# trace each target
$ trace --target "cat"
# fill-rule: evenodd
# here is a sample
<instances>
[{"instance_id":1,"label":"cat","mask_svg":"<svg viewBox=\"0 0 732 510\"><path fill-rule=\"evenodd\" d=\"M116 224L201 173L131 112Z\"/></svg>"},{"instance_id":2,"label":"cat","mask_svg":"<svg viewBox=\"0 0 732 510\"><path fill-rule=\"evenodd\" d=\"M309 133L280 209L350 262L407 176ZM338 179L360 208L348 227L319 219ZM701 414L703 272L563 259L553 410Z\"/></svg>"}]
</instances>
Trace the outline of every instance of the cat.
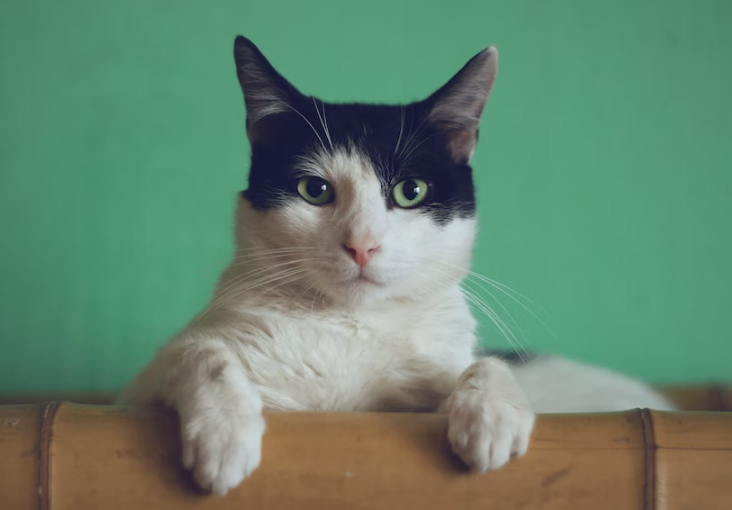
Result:
<instances>
[{"instance_id":1,"label":"cat","mask_svg":"<svg viewBox=\"0 0 732 510\"><path fill-rule=\"evenodd\" d=\"M496 469L526 452L537 412L613 411L639 407L671 409L671 403L640 382L612 372L552 356L539 356L522 363L476 352L475 322L460 285L467 271L476 230L476 205L470 162L477 143L480 118L496 77L499 54L493 46L481 51L441 88L424 100L404 105L331 104L302 94L279 74L251 41L239 35L233 44L236 67L246 106L246 129L252 150L248 189L238 195L235 222L236 255L221 277L209 306L165 346L117 398L120 404L166 403L180 414L184 462L202 488L220 495L235 487L259 465L265 424L262 410L373 411L436 411L448 414L448 436L454 452L478 472Z\"/></svg>"}]
</instances>

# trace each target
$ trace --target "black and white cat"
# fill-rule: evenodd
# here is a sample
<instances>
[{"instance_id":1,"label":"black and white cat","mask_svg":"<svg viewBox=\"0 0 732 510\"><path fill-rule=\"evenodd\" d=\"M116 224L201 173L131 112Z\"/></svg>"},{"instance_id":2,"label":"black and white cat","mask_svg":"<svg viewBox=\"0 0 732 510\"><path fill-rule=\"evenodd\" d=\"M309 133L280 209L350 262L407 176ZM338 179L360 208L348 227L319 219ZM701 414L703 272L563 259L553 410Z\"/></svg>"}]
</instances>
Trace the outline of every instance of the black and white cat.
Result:
<instances>
[{"instance_id":1,"label":"black and white cat","mask_svg":"<svg viewBox=\"0 0 732 510\"><path fill-rule=\"evenodd\" d=\"M443 410L449 414L449 439L456 453L477 471L496 469L527 450L536 412L579 412L620 410L637 407L672 408L665 399L640 382L604 370L553 357L537 357L527 363L510 366L500 358L476 356L475 322L459 284L467 272L476 228L476 209L470 161L477 143L479 120L497 74L498 53L490 47L472 58L447 84L423 101L401 106L327 103L302 94L283 78L248 39L239 36L235 42L235 61L247 108L247 131L252 150L249 188L238 197L235 233L237 254L222 276L209 307L171 341L120 395L119 403L163 402L177 410L181 420L184 463L203 487L221 495L237 485L259 465L264 427L262 409L338 411Z\"/></svg>"}]
</instances>

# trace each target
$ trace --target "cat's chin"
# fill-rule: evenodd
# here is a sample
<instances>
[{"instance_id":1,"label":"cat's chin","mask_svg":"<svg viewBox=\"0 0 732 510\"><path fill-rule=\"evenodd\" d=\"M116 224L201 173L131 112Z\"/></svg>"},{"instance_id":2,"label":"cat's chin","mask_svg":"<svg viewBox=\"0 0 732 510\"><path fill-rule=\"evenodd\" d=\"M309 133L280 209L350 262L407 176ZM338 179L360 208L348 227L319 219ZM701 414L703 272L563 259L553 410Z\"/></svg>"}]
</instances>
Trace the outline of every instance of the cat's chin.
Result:
<instances>
[{"instance_id":1,"label":"cat's chin","mask_svg":"<svg viewBox=\"0 0 732 510\"><path fill-rule=\"evenodd\" d=\"M349 285L361 285L365 287L375 286L384 288L385 284L370 276L361 273L356 277L350 280Z\"/></svg>"},{"instance_id":2,"label":"cat's chin","mask_svg":"<svg viewBox=\"0 0 732 510\"><path fill-rule=\"evenodd\" d=\"M337 286L344 292L349 294L364 295L383 292L386 286L387 285L371 277L363 275L357 275L359 276L340 282Z\"/></svg>"},{"instance_id":3,"label":"cat's chin","mask_svg":"<svg viewBox=\"0 0 732 510\"><path fill-rule=\"evenodd\" d=\"M334 300L343 304L358 305L366 305L389 298L389 286L373 277L362 274L357 275L357 276L331 283L327 292Z\"/></svg>"}]
</instances>

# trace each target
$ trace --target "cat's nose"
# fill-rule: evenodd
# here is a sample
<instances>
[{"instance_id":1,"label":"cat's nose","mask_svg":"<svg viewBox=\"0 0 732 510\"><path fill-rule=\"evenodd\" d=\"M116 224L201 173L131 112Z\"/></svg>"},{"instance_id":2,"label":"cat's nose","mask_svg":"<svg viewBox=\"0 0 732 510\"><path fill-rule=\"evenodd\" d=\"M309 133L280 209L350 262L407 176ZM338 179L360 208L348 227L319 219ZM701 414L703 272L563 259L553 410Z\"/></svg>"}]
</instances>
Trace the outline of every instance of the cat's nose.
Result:
<instances>
[{"instance_id":1,"label":"cat's nose","mask_svg":"<svg viewBox=\"0 0 732 510\"><path fill-rule=\"evenodd\" d=\"M366 266L374 254L379 251L381 247L377 245L370 245L350 241L343 244L343 248L351 257L360 268Z\"/></svg>"}]
</instances>

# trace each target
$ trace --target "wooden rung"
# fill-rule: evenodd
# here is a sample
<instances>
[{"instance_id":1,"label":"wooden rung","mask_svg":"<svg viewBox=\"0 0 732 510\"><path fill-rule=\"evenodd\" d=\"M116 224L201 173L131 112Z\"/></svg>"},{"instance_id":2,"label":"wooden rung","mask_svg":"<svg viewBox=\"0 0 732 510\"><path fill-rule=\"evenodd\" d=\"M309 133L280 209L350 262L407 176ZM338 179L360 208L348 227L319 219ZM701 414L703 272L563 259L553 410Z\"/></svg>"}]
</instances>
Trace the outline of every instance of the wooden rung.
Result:
<instances>
[{"instance_id":1,"label":"wooden rung","mask_svg":"<svg viewBox=\"0 0 732 510\"><path fill-rule=\"evenodd\" d=\"M167 410L92 406L54 402L42 405L0 407L0 508L16 510L47 508L54 510L121 509L327 509L552 509L583 508L595 510L670 509L729 509L732 498L732 413L666 413L644 410L592 415L545 415L538 418L529 453L498 471L482 475L470 473L451 453L446 437L446 416L435 414L331 413L268 413L262 464L252 477L224 497L202 494L182 467L177 417Z\"/></svg>"}]
</instances>

